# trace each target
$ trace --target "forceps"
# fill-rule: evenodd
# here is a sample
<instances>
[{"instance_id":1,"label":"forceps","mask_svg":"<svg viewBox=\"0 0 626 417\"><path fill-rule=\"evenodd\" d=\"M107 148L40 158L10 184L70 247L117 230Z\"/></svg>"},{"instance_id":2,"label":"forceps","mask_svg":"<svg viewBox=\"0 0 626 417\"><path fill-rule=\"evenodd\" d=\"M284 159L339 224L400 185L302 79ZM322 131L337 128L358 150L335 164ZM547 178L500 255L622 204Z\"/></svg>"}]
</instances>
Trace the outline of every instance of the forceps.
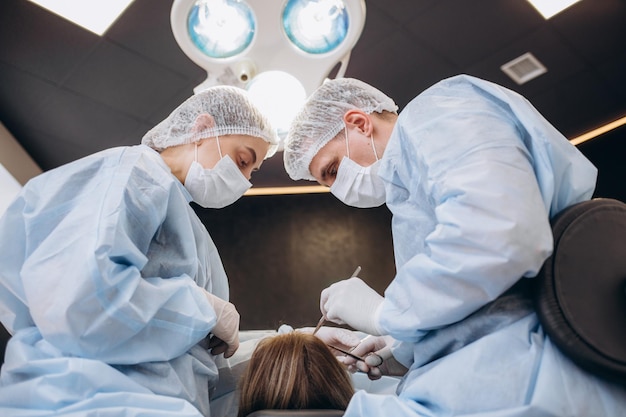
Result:
<instances>
[{"instance_id":1,"label":"forceps","mask_svg":"<svg viewBox=\"0 0 626 417\"><path fill-rule=\"evenodd\" d=\"M322 326L326 319L324 315L322 315L322 316L318 322L313 332L313 335L315 335L319 330ZM353 273L350 278L355 277L360 273L362 267L358 266L357 267ZM357 359L361 360L361 359L357 357Z\"/></svg>"},{"instance_id":2,"label":"forceps","mask_svg":"<svg viewBox=\"0 0 626 417\"><path fill-rule=\"evenodd\" d=\"M375 353L371 353L363 357L358 356L350 352L331 345L326 345L329 347L357 360L365 362L367 365L371 366L376 367L380 366L383 362L383 357Z\"/></svg>"}]
</instances>

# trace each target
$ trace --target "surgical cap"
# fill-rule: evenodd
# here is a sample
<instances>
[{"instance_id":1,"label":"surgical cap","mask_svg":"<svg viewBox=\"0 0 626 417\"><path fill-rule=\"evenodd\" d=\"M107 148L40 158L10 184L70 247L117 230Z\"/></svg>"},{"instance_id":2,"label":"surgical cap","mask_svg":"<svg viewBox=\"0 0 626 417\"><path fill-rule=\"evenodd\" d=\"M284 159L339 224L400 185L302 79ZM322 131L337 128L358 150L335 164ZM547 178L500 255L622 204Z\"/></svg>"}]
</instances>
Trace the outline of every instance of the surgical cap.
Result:
<instances>
[{"instance_id":1,"label":"surgical cap","mask_svg":"<svg viewBox=\"0 0 626 417\"><path fill-rule=\"evenodd\" d=\"M271 145L265 158L272 156L277 150L279 143L279 139L276 132L265 115L251 102L245 90L236 87L226 86L213 86L189 98L174 110L169 116L146 133L142 139L141 143L159 151L178 145L193 143L205 138L233 134L247 135L261 138ZM215 122L213 127L195 130L196 120L200 114L208 114L212 116Z\"/></svg>"},{"instance_id":2,"label":"surgical cap","mask_svg":"<svg viewBox=\"0 0 626 417\"><path fill-rule=\"evenodd\" d=\"M301 110L294 119L286 138L284 149L284 162L285 168L290 177L295 180L304 179L315 181L309 170L309 165L319 150L338 134L344 127L343 117L346 112L353 109L359 109L368 114L375 112L381 113L384 111L397 112L398 107L392 99L377 89L357 79L345 78L341 78L327 81L321 86L309 97Z\"/></svg>"}]
</instances>

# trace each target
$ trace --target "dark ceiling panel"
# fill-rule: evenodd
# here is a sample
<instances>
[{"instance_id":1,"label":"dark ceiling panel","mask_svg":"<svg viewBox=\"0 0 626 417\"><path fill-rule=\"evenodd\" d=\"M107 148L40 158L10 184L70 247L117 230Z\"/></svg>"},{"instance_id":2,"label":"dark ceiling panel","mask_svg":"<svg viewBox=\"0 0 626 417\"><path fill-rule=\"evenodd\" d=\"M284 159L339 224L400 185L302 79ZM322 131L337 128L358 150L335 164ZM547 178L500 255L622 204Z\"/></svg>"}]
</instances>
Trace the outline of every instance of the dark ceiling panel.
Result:
<instances>
[{"instance_id":1,"label":"dark ceiling panel","mask_svg":"<svg viewBox=\"0 0 626 417\"><path fill-rule=\"evenodd\" d=\"M139 143L138 132L143 127L136 120L113 109L66 90L55 90L53 95L46 98L45 105L37 112L33 111L30 117L26 119L26 123L16 122L9 117L6 122L7 129L12 133L43 170L50 170L58 165L49 165L61 160L69 162L62 148L56 146L56 141L50 141L37 137L37 131L46 138L57 138L66 143L75 145L76 153L82 153L80 157L110 147L124 145L130 145ZM41 157L46 153L59 154L53 158ZM41 89L45 91L45 85L40 84ZM21 106L23 102L15 101ZM13 110L7 112L12 115Z\"/></svg>"},{"instance_id":2,"label":"dark ceiling panel","mask_svg":"<svg viewBox=\"0 0 626 417\"><path fill-rule=\"evenodd\" d=\"M34 76L27 72L21 71L15 67L0 62L0 121L10 128L11 125L19 123L24 125L35 124L37 119L43 112L48 110L47 101L48 97L56 93L58 87L50 82Z\"/></svg>"},{"instance_id":3,"label":"dark ceiling panel","mask_svg":"<svg viewBox=\"0 0 626 417\"><path fill-rule=\"evenodd\" d=\"M389 38L391 34L400 29L396 21L385 13L373 13L368 3L366 22L361 35L357 43L352 52L353 55L368 55L369 49L384 41Z\"/></svg>"},{"instance_id":4,"label":"dark ceiling panel","mask_svg":"<svg viewBox=\"0 0 626 417\"><path fill-rule=\"evenodd\" d=\"M482 60L516 39L538 28L543 22L541 16L525 1L484 0L480 1L454 0L443 0L417 16L407 28L413 35L423 43L439 53L461 68L467 67Z\"/></svg>"},{"instance_id":5,"label":"dark ceiling panel","mask_svg":"<svg viewBox=\"0 0 626 417\"><path fill-rule=\"evenodd\" d=\"M617 94L621 103L626 103L626 52L624 53L615 55L613 58L604 62L598 66L598 71L611 87L614 93Z\"/></svg>"},{"instance_id":6,"label":"dark ceiling panel","mask_svg":"<svg viewBox=\"0 0 626 417\"><path fill-rule=\"evenodd\" d=\"M135 0L124 13L114 24L106 34L106 38L111 40L151 60L155 63L163 66L181 75L191 79L198 80L198 85L206 76L206 72L194 63L182 52L171 33L170 18L170 12L173 0Z\"/></svg>"},{"instance_id":7,"label":"dark ceiling panel","mask_svg":"<svg viewBox=\"0 0 626 417\"><path fill-rule=\"evenodd\" d=\"M602 78L594 71L583 71L559 83L553 88L532 98L532 102L567 138L572 138L618 118L618 117L626 115L625 103L619 101L615 94Z\"/></svg>"},{"instance_id":8,"label":"dark ceiling panel","mask_svg":"<svg viewBox=\"0 0 626 417\"><path fill-rule=\"evenodd\" d=\"M169 102L175 94L188 84L188 80L168 69L158 66L133 52L129 51L104 40L93 53L88 61L79 66L70 78L65 83L66 87L95 101L100 102L123 112L141 119L146 119L165 103Z\"/></svg>"},{"instance_id":9,"label":"dark ceiling panel","mask_svg":"<svg viewBox=\"0 0 626 417\"><path fill-rule=\"evenodd\" d=\"M421 91L441 79L456 73L453 67L436 55L413 40L399 32L394 32L387 38L369 49L366 54L355 54L351 59L346 76L360 79L373 85L393 98L401 108L405 105Z\"/></svg>"},{"instance_id":10,"label":"dark ceiling panel","mask_svg":"<svg viewBox=\"0 0 626 417\"><path fill-rule=\"evenodd\" d=\"M591 63L609 59L617 54L624 55L626 51L625 45L626 37L626 2L622 0L585 0L577 3L549 21L550 25L554 27L572 47L575 51Z\"/></svg>"},{"instance_id":11,"label":"dark ceiling panel","mask_svg":"<svg viewBox=\"0 0 626 417\"><path fill-rule=\"evenodd\" d=\"M48 103L50 108L56 110L48 112L43 112L37 119L41 130L53 132L54 136L62 137L71 142L78 144L86 144L89 149L98 150L113 146L136 143L135 135L139 125L138 121L124 114L117 110L98 103L68 91L60 91L55 94Z\"/></svg>"},{"instance_id":12,"label":"dark ceiling panel","mask_svg":"<svg viewBox=\"0 0 626 417\"><path fill-rule=\"evenodd\" d=\"M99 37L25 0L3 0L0 9L0 60L27 72L34 74L44 79L57 83L61 83L78 63L83 61L100 40Z\"/></svg>"},{"instance_id":13,"label":"dark ceiling panel","mask_svg":"<svg viewBox=\"0 0 626 417\"><path fill-rule=\"evenodd\" d=\"M576 73L587 69L586 64L579 56L575 55L571 49L561 41L559 36L549 27L544 26L513 42L504 48L497 51L484 60L468 69L471 74L485 78L514 90L527 97L538 93L566 78ZM521 85L517 84L500 69L501 66L527 52L531 53L547 68L547 72L541 75L535 79Z\"/></svg>"},{"instance_id":14,"label":"dark ceiling panel","mask_svg":"<svg viewBox=\"0 0 626 417\"><path fill-rule=\"evenodd\" d=\"M443 0L394 0L391 2L388 0L366 0L367 10L367 26L373 22L370 19L372 15L385 15L392 18L399 23L406 23L409 25L414 25L414 17L425 10Z\"/></svg>"},{"instance_id":15,"label":"dark ceiling panel","mask_svg":"<svg viewBox=\"0 0 626 417\"><path fill-rule=\"evenodd\" d=\"M158 108L146 121L148 125L148 127L152 127L160 122L164 119L181 103L194 94L193 90L200 82L198 81L188 83L186 87L182 88L177 92L175 96L170 98L166 103Z\"/></svg>"}]
</instances>

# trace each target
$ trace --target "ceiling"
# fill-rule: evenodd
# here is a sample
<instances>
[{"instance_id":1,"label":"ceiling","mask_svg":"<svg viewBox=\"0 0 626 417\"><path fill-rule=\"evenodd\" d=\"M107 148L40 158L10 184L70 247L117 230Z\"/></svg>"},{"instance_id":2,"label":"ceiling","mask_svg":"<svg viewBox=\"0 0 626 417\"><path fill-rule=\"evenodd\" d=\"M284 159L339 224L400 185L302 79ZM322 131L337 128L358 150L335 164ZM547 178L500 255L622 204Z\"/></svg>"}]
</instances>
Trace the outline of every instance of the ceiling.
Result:
<instances>
[{"instance_id":1,"label":"ceiling","mask_svg":"<svg viewBox=\"0 0 626 417\"><path fill-rule=\"evenodd\" d=\"M524 95L562 132L570 138L626 115L626 0L583 0L547 21L525 0L366 0L367 14L364 31L354 50L345 76L362 79L393 97L402 109L410 99L437 81L462 72L504 85ZM183 54L172 36L169 18L172 0L136 0L103 37L99 37L25 0L3 0L0 4L0 120L44 171L111 146L138 144L145 132L160 121L193 92L193 88L206 78L206 73ZM529 51L549 69L547 73L519 87L500 70L499 66ZM294 185L283 171L281 154L267 161L253 179L255 186Z\"/></svg>"}]
</instances>

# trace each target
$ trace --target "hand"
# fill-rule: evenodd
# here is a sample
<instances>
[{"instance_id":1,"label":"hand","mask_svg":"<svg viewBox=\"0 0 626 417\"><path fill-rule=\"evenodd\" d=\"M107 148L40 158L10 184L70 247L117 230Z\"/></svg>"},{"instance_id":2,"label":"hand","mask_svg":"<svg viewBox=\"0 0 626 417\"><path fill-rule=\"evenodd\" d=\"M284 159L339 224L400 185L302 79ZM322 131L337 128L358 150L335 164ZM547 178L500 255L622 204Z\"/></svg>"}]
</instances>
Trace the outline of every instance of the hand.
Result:
<instances>
[{"instance_id":1,"label":"hand","mask_svg":"<svg viewBox=\"0 0 626 417\"><path fill-rule=\"evenodd\" d=\"M350 350L359 344L361 340L357 334L351 330L335 327L322 326L315 335L327 345L335 346L345 350ZM298 332L307 333L313 333L314 329L313 327L308 327L295 330ZM336 357L343 355L342 353L332 350Z\"/></svg>"},{"instance_id":2,"label":"hand","mask_svg":"<svg viewBox=\"0 0 626 417\"><path fill-rule=\"evenodd\" d=\"M368 336L362 340L360 344L350 352L365 359L363 361L359 361L349 356L345 356L341 358L341 362L348 366L348 370L352 372L360 371L368 374L369 379L374 380L380 379L382 375L401 376L407 372L407 368L403 365L396 361L391 352L391 348L395 341L391 336L382 336L378 337ZM383 359L383 363L379 364L378 356L373 355L374 353Z\"/></svg>"},{"instance_id":3,"label":"hand","mask_svg":"<svg viewBox=\"0 0 626 417\"><path fill-rule=\"evenodd\" d=\"M205 291L206 296L215 311L217 317L217 321L211 332L212 335L209 341L209 349L213 355L224 353L224 358L229 358L235 353L239 346L239 326L240 316L233 304L222 299L210 293Z\"/></svg>"},{"instance_id":4,"label":"hand","mask_svg":"<svg viewBox=\"0 0 626 417\"><path fill-rule=\"evenodd\" d=\"M377 324L377 316L376 312L384 298L364 283L360 278L354 277L349 279L337 282L322 291L320 299L320 310L327 320L340 324L347 324L353 328L372 335L380 335L381 333Z\"/></svg>"}]
</instances>

